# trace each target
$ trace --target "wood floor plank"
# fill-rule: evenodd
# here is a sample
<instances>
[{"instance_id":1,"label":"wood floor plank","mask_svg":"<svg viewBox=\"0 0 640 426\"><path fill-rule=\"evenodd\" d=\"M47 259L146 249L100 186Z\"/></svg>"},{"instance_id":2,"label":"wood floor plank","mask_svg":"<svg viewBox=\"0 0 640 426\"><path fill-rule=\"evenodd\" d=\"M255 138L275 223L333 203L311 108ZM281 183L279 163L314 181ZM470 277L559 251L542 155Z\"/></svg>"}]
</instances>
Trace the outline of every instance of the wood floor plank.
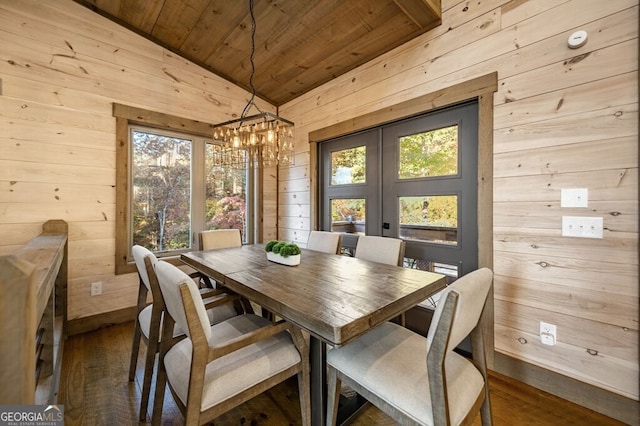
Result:
<instances>
[{"instance_id":1,"label":"wood floor plank","mask_svg":"<svg viewBox=\"0 0 640 426\"><path fill-rule=\"evenodd\" d=\"M135 380L128 382L129 361L133 331L133 323L125 323L70 337L65 341L61 382L58 402L64 405L65 415L65 425L137 425L146 351L144 343L139 352ZM494 425L523 426L574 425L617 426L621 423L592 411L506 377L492 373L489 381ZM294 377L219 417L211 424L216 426L237 425L299 425L301 421L296 377ZM394 421L374 406L369 405L351 421L353 426L396 425ZM165 395L162 424L166 426L179 425L185 423L168 390ZM154 381L150 405L147 411L146 423L150 423L155 385ZM480 419L476 418L473 426L480 426Z\"/></svg>"}]
</instances>

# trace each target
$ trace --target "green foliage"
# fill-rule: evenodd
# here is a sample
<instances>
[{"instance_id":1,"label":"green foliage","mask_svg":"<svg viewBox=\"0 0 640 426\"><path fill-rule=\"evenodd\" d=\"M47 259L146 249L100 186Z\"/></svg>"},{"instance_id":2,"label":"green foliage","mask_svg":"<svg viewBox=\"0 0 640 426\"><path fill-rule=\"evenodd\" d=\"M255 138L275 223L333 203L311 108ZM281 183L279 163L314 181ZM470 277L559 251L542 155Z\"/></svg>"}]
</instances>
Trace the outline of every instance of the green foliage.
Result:
<instances>
[{"instance_id":1,"label":"green foliage","mask_svg":"<svg viewBox=\"0 0 640 426\"><path fill-rule=\"evenodd\" d=\"M272 251L272 252L276 254L280 254L280 250L287 244L284 242L278 242L273 246Z\"/></svg>"},{"instance_id":2,"label":"green foliage","mask_svg":"<svg viewBox=\"0 0 640 426\"><path fill-rule=\"evenodd\" d=\"M295 244L293 243L288 243L283 246L280 250L280 255L286 258L287 257L300 254L301 252L300 248Z\"/></svg>"},{"instance_id":3,"label":"green foliage","mask_svg":"<svg viewBox=\"0 0 640 426\"><path fill-rule=\"evenodd\" d=\"M333 222L340 221L350 221L355 222L364 221L366 218L366 212L365 199L333 199L331 202L331 213Z\"/></svg>"},{"instance_id":4,"label":"green foliage","mask_svg":"<svg viewBox=\"0 0 640 426\"><path fill-rule=\"evenodd\" d=\"M279 241L275 240L270 240L265 246L265 251L268 252L272 252L273 248Z\"/></svg>"},{"instance_id":5,"label":"green foliage","mask_svg":"<svg viewBox=\"0 0 640 426\"><path fill-rule=\"evenodd\" d=\"M345 184L364 183L366 180L366 147L363 146L339 151L332 153L331 167L332 177L332 184Z\"/></svg>"},{"instance_id":6,"label":"green foliage","mask_svg":"<svg viewBox=\"0 0 640 426\"><path fill-rule=\"evenodd\" d=\"M444 227L457 227L458 220L457 215L457 197L454 195L445 195L441 196L400 197L400 223L407 225L439 226Z\"/></svg>"},{"instance_id":7,"label":"green foliage","mask_svg":"<svg viewBox=\"0 0 640 426\"><path fill-rule=\"evenodd\" d=\"M135 244L140 244L156 252L189 248L189 205L191 181L190 176L190 165L191 159L190 142L186 140L161 136L150 133L134 132L133 137L134 150L133 165L133 175L134 197L132 208L133 222L133 236Z\"/></svg>"},{"instance_id":8,"label":"green foliage","mask_svg":"<svg viewBox=\"0 0 640 426\"><path fill-rule=\"evenodd\" d=\"M457 173L458 153L458 129L456 125L448 127L401 137L399 151L400 159L399 178L404 179L437 176L453 175Z\"/></svg>"},{"instance_id":9,"label":"green foliage","mask_svg":"<svg viewBox=\"0 0 640 426\"><path fill-rule=\"evenodd\" d=\"M265 246L265 252L272 252L286 258L287 257L300 254L301 252L300 248L294 243L289 243L282 241L274 240L270 240Z\"/></svg>"}]
</instances>

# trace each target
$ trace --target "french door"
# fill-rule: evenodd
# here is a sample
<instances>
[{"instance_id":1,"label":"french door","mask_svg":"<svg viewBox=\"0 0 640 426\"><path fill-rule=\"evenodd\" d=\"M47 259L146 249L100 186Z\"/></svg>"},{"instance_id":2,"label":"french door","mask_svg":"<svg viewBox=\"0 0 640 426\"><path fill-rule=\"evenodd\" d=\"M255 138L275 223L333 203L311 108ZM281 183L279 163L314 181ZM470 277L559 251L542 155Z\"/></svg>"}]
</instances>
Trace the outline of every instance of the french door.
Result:
<instances>
[{"instance_id":1,"label":"french door","mask_svg":"<svg viewBox=\"0 0 640 426\"><path fill-rule=\"evenodd\" d=\"M477 102L473 102L445 109L323 142L319 145L319 166L321 228L331 231L402 238L406 241L405 266L444 273L453 279L477 268L477 180L478 146L477 142L478 114ZM345 238L345 246L349 249L349 238Z\"/></svg>"}]
</instances>

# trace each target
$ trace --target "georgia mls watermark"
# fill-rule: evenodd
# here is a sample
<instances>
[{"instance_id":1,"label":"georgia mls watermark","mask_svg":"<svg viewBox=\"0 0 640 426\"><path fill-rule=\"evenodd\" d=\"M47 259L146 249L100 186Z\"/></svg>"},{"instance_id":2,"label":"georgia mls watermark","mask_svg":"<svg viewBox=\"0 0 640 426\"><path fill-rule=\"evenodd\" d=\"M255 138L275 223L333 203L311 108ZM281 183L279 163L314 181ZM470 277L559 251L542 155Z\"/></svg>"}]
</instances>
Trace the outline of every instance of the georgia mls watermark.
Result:
<instances>
[{"instance_id":1,"label":"georgia mls watermark","mask_svg":"<svg viewBox=\"0 0 640 426\"><path fill-rule=\"evenodd\" d=\"M64 426L64 409L63 405L0 405L0 426Z\"/></svg>"}]
</instances>

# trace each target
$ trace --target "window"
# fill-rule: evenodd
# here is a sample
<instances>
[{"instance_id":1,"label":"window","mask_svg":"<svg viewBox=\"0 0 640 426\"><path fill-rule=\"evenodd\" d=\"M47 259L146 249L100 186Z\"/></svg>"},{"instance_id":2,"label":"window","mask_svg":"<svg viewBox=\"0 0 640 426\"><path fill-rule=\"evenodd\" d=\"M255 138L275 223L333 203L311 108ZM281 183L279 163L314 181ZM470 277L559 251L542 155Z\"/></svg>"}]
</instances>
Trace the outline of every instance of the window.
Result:
<instances>
[{"instance_id":1,"label":"window","mask_svg":"<svg viewBox=\"0 0 640 426\"><path fill-rule=\"evenodd\" d=\"M186 120L116 104L114 108L118 134L116 198L118 216L116 222L116 274L136 271L129 249L136 244L143 245L161 257L173 262L181 252L198 249L197 233L203 230L236 228L241 230L244 242L251 242L253 224L246 220L251 217L250 210L252 169L240 170L214 164L213 156L214 146L210 136L210 125Z\"/></svg>"}]
</instances>

